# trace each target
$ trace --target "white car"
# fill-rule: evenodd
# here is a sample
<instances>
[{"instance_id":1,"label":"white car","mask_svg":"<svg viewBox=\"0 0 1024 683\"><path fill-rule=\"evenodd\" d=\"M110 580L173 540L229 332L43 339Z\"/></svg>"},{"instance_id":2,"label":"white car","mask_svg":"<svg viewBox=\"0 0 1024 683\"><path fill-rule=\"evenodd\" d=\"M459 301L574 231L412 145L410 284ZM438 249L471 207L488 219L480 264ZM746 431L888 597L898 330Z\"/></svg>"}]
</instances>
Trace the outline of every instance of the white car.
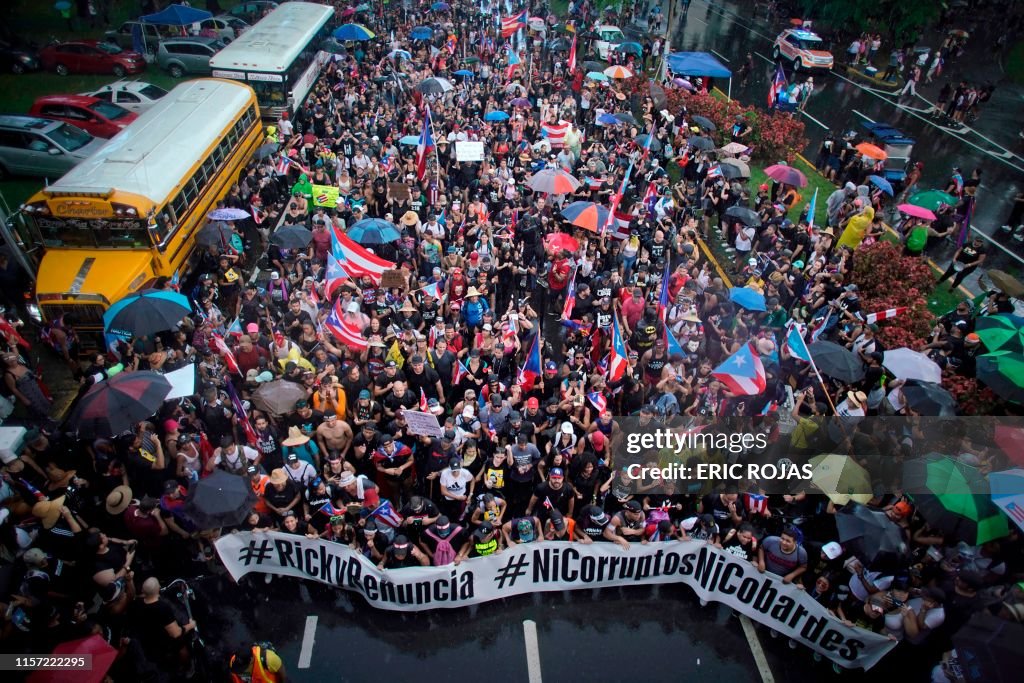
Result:
<instances>
[{"instance_id":1,"label":"white car","mask_svg":"<svg viewBox=\"0 0 1024 683\"><path fill-rule=\"evenodd\" d=\"M594 46L598 56L602 60L607 60L612 47L626 41L624 34L618 27L609 25L599 25L594 31L598 37L594 42Z\"/></svg>"},{"instance_id":2,"label":"white car","mask_svg":"<svg viewBox=\"0 0 1024 683\"><path fill-rule=\"evenodd\" d=\"M202 30L210 30L216 33L218 37L226 43L233 40L250 26L248 23L241 19L232 15L220 15L215 17L201 21L200 26Z\"/></svg>"},{"instance_id":3,"label":"white car","mask_svg":"<svg viewBox=\"0 0 1024 683\"><path fill-rule=\"evenodd\" d=\"M96 97L115 104L137 113L142 113L152 106L168 92L162 88L146 82L138 81L119 81L102 87L95 91L80 94Z\"/></svg>"}]
</instances>

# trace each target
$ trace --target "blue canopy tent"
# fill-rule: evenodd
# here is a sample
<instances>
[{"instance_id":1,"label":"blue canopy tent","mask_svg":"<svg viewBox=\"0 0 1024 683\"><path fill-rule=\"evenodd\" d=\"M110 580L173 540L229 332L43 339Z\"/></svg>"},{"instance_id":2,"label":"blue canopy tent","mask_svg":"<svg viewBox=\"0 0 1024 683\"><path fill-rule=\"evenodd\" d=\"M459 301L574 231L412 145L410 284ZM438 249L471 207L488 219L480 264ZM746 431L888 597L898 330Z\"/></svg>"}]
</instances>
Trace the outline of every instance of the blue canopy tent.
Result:
<instances>
[{"instance_id":1,"label":"blue canopy tent","mask_svg":"<svg viewBox=\"0 0 1024 683\"><path fill-rule=\"evenodd\" d=\"M731 99L731 84L732 72L710 53L702 52L677 52L668 54L666 61L667 69L678 76L694 76L729 79L728 95Z\"/></svg>"},{"instance_id":2,"label":"blue canopy tent","mask_svg":"<svg viewBox=\"0 0 1024 683\"><path fill-rule=\"evenodd\" d=\"M143 16L139 19L144 23L169 26L186 26L214 17L211 12L194 8L179 4L172 4L157 13Z\"/></svg>"}]
</instances>

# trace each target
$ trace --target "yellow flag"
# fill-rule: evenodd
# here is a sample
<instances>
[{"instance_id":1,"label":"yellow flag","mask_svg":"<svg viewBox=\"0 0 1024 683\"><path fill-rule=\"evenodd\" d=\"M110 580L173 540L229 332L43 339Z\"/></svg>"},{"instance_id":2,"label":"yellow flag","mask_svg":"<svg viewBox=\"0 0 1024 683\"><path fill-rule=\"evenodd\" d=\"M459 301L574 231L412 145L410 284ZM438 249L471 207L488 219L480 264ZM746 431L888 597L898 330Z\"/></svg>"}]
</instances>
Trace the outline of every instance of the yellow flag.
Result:
<instances>
[{"instance_id":1,"label":"yellow flag","mask_svg":"<svg viewBox=\"0 0 1024 683\"><path fill-rule=\"evenodd\" d=\"M396 339L393 343L386 356L386 360L394 360L399 368L403 368L405 360L401 352L399 344Z\"/></svg>"},{"instance_id":2,"label":"yellow flag","mask_svg":"<svg viewBox=\"0 0 1024 683\"><path fill-rule=\"evenodd\" d=\"M320 207L335 208L338 202L339 196L339 191L337 187L324 185L312 185L314 206Z\"/></svg>"}]
</instances>

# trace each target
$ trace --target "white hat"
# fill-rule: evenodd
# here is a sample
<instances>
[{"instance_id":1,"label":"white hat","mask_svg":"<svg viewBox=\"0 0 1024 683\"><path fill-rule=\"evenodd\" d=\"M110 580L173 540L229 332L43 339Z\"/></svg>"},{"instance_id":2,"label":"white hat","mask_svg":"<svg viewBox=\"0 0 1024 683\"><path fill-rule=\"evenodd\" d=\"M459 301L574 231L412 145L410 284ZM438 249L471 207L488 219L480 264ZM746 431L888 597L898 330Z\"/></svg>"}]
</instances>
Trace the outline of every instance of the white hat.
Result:
<instances>
[{"instance_id":1,"label":"white hat","mask_svg":"<svg viewBox=\"0 0 1024 683\"><path fill-rule=\"evenodd\" d=\"M562 433L567 434L573 434L574 431L571 422L566 421L561 424L560 429Z\"/></svg>"},{"instance_id":2,"label":"white hat","mask_svg":"<svg viewBox=\"0 0 1024 683\"><path fill-rule=\"evenodd\" d=\"M271 274L271 279L273 280L277 280L281 277L279 272L275 271L274 270Z\"/></svg>"},{"instance_id":3,"label":"white hat","mask_svg":"<svg viewBox=\"0 0 1024 683\"><path fill-rule=\"evenodd\" d=\"M832 541L824 545L821 550L829 560L834 560L841 556L843 551L842 547L838 542Z\"/></svg>"},{"instance_id":4,"label":"white hat","mask_svg":"<svg viewBox=\"0 0 1024 683\"><path fill-rule=\"evenodd\" d=\"M353 301L348 304L347 311L352 313L359 312L359 305L357 301Z\"/></svg>"},{"instance_id":5,"label":"white hat","mask_svg":"<svg viewBox=\"0 0 1024 683\"><path fill-rule=\"evenodd\" d=\"M469 418L473 417L474 415L473 407L467 404L464 408L462 413L464 417Z\"/></svg>"}]
</instances>

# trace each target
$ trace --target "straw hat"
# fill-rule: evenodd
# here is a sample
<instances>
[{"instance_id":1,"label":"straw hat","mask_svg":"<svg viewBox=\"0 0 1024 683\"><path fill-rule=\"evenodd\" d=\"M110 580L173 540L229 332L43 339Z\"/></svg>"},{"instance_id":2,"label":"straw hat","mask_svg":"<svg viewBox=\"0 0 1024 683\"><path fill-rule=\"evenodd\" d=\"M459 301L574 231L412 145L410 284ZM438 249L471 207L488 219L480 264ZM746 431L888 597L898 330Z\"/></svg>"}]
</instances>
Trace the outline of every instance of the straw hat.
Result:
<instances>
[{"instance_id":1,"label":"straw hat","mask_svg":"<svg viewBox=\"0 0 1024 683\"><path fill-rule=\"evenodd\" d=\"M683 321L690 322L698 323L702 322L700 318L696 314L692 313L686 313L682 318Z\"/></svg>"},{"instance_id":2,"label":"straw hat","mask_svg":"<svg viewBox=\"0 0 1024 683\"><path fill-rule=\"evenodd\" d=\"M131 503L133 495L131 488L125 485L121 485L114 488L108 495L106 499L105 506L107 512L112 515L120 515L128 508Z\"/></svg>"},{"instance_id":3,"label":"straw hat","mask_svg":"<svg viewBox=\"0 0 1024 683\"><path fill-rule=\"evenodd\" d=\"M272 472L270 476L269 481L272 485L282 485L286 483L288 479L288 476L282 468L275 468Z\"/></svg>"},{"instance_id":4,"label":"straw hat","mask_svg":"<svg viewBox=\"0 0 1024 683\"><path fill-rule=\"evenodd\" d=\"M309 437L304 435L298 427L293 426L289 427L288 436L282 443L283 446L289 447L300 446L310 441Z\"/></svg>"},{"instance_id":5,"label":"straw hat","mask_svg":"<svg viewBox=\"0 0 1024 683\"><path fill-rule=\"evenodd\" d=\"M478 291L476 287L470 286L467 291L465 297L467 298L475 296L482 296L482 294Z\"/></svg>"},{"instance_id":6,"label":"straw hat","mask_svg":"<svg viewBox=\"0 0 1024 683\"><path fill-rule=\"evenodd\" d=\"M865 393L861 391L849 391L846 395L847 400L852 407L857 408L864 408L867 398Z\"/></svg>"},{"instance_id":7,"label":"straw hat","mask_svg":"<svg viewBox=\"0 0 1024 683\"><path fill-rule=\"evenodd\" d=\"M416 225L419 221L419 216L413 211L409 209L400 219L400 221L403 225L410 226Z\"/></svg>"},{"instance_id":8,"label":"straw hat","mask_svg":"<svg viewBox=\"0 0 1024 683\"><path fill-rule=\"evenodd\" d=\"M407 299L398 312L410 312L415 313L418 309L411 304Z\"/></svg>"},{"instance_id":9,"label":"straw hat","mask_svg":"<svg viewBox=\"0 0 1024 683\"><path fill-rule=\"evenodd\" d=\"M32 508L32 514L37 518L41 519L44 529L51 529L57 522L61 515L61 510L65 503L65 495L53 500L42 500L36 503Z\"/></svg>"}]
</instances>

